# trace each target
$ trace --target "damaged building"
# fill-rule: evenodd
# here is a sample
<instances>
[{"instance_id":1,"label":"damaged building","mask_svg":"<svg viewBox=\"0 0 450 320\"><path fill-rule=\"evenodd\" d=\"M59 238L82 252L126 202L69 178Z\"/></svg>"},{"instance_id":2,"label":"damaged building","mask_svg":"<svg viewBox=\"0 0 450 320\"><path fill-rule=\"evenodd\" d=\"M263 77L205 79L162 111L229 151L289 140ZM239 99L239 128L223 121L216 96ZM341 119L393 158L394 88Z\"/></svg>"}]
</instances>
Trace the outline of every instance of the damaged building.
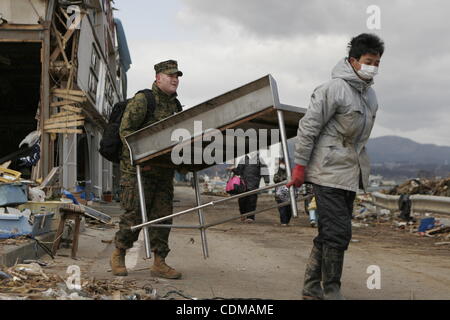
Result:
<instances>
[{"instance_id":1,"label":"damaged building","mask_svg":"<svg viewBox=\"0 0 450 320\"><path fill-rule=\"evenodd\" d=\"M98 154L100 139L113 105L126 97L127 84L126 73L131 63L123 27L118 19L113 18L113 8L110 0L86 0L80 1L58 0L0 0L0 165L10 161L8 168L22 172L22 177L41 181L55 168L59 167L59 187L72 191L78 184L85 184L86 190L98 197L109 191L113 192L119 169ZM37 131L40 150L38 162L28 168L17 160L31 152L31 145L19 145L32 131Z\"/></svg>"}]
</instances>

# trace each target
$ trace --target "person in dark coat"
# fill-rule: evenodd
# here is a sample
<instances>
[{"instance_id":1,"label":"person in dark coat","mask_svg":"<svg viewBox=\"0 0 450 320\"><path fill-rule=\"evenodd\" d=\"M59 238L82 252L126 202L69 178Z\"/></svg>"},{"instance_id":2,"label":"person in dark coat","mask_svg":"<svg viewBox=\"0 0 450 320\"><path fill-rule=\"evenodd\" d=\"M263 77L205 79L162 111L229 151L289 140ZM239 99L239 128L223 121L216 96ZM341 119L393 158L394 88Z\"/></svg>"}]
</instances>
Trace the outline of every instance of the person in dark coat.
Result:
<instances>
[{"instance_id":1,"label":"person in dark coat","mask_svg":"<svg viewBox=\"0 0 450 320\"><path fill-rule=\"evenodd\" d=\"M257 154L252 156L247 155L241 161L235 169L232 169L233 173L240 176L245 182L247 187L247 191L258 189L260 184L261 177L264 177L265 184L269 184L269 177L267 174L267 165L259 158L259 153L255 153ZM243 214L254 211L256 210L258 194L254 194L245 197L239 198L238 202L239 204L240 213ZM245 220L244 216L241 220L250 223L255 221L255 215L250 215Z\"/></svg>"},{"instance_id":2,"label":"person in dark coat","mask_svg":"<svg viewBox=\"0 0 450 320\"><path fill-rule=\"evenodd\" d=\"M292 209L291 205L287 205L279 208L278 209L280 216L280 222L281 226L288 226L292 216ZM287 179L286 165L284 159L280 159L279 168L277 172L274 176L274 183L278 183L283 181ZM275 194L275 199L277 203L281 203L289 200L289 190L285 186L277 187Z\"/></svg>"}]
</instances>

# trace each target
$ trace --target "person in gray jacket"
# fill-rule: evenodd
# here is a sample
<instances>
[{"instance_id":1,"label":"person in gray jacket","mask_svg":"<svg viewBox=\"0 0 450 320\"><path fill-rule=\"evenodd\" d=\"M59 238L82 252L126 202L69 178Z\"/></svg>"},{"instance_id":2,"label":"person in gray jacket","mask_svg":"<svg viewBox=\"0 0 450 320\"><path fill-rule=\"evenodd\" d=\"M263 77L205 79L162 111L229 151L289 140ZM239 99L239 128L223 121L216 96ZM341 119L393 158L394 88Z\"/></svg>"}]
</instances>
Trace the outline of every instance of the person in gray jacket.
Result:
<instances>
[{"instance_id":1,"label":"person in gray jacket","mask_svg":"<svg viewBox=\"0 0 450 320\"><path fill-rule=\"evenodd\" d=\"M317 203L318 215L318 234L315 239L305 274L303 293L303 299L343 299L340 289L344 255L352 236L351 221L355 196L359 188L367 190L370 166L365 146L369 138L375 119L378 106L375 92L371 87L384 51L384 42L375 34L360 34L352 39L348 45L349 55L337 63L332 72L332 79L314 90L307 113L299 122L295 152L295 166L293 170L292 179L286 186L300 187L304 182L312 183Z\"/></svg>"}]
</instances>

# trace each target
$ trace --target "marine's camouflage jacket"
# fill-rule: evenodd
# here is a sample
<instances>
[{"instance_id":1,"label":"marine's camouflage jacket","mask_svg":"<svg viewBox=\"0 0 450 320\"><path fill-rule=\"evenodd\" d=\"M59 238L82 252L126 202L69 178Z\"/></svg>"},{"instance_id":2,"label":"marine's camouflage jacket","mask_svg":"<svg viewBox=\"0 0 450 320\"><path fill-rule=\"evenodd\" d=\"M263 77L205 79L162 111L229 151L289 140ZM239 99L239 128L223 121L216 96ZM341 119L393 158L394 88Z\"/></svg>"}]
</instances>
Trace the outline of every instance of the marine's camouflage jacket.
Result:
<instances>
[{"instance_id":1,"label":"marine's camouflage jacket","mask_svg":"<svg viewBox=\"0 0 450 320\"><path fill-rule=\"evenodd\" d=\"M122 176L121 181L122 185L126 184L126 180L134 180L133 178L136 174L136 169L131 164L130 153L125 141L124 137L136 131L153 123L168 117L182 110L181 105L177 99L177 93L169 96L158 88L155 82L153 83L152 90L156 103L155 111L152 115L147 113L147 101L144 93L137 93L128 103L123 115L120 127L119 132L123 145L122 158L120 162L120 168ZM166 170L168 174L173 172L173 170L161 169L156 170L163 175ZM154 170L151 170L143 174L151 175L155 174Z\"/></svg>"}]
</instances>

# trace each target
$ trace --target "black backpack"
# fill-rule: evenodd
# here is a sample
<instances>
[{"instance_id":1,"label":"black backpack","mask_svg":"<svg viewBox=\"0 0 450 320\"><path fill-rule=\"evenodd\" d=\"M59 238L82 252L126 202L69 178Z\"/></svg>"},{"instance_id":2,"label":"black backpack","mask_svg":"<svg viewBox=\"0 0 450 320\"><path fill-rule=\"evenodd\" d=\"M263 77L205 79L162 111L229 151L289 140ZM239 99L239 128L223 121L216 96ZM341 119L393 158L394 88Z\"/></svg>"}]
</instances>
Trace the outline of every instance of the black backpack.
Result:
<instances>
[{"instance_id":1,"label":"black backpack","mask_svg":"<svg viewBox=\"0 0 450 320\"><path fill-rule=\"evenodd\" d=\"M108 160L115 163L119 163L121 157L123 144L120 138L119 131L120 126L123 115L126 108L127 104L131 99L127 99L126 101L122 101L117 103L113 106L112 111L109 117L108 122L103 134L102 138L100 142L100 147L99 151L102 156ZM146 120L150 119L150 117L154 114L156 103L153 93L150 89L145 89L138 92L139 93L144 93L147 101L147 109Z\"/></svg>"}]
</instances>

